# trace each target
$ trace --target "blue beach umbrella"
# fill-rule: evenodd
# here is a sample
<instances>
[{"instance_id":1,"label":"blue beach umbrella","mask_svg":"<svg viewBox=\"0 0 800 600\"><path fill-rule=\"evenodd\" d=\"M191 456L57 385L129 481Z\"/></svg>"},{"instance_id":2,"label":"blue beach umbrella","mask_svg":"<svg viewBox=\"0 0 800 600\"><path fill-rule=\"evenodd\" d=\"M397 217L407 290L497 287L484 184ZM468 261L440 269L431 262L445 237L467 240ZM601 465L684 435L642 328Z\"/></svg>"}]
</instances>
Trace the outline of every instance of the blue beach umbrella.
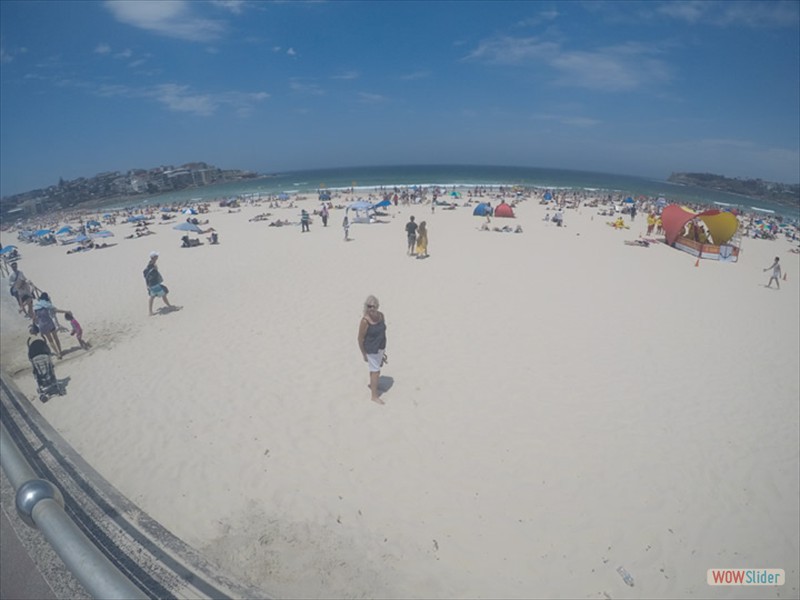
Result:
<instances>
[{"instance_id":1,"label":"blue beach umbrella","mask_svg":"<svg viewBox=\"0 0 800 600\"><path fill-rule=\"evenodd\" d=\"M627 197L624 201L624 203L629 203L627 204L634 203L634 201L631 197Z\"/></svg>"},{"instance_id":2,"label":"blue beach umbrella","mask_svg":"<svg viewBox=\"0 0 800 600\"><path fill-rule=\"evenodd\" d=\"M56 232L56 235L61 235L65 233L70 233L73 231L71 227L66 225L62 227Z\"/></svg>"},{"instance_id":3,"label":"blue beach umbrella","mask_svg":"<svg viewBox=\"0 0 800 600\"><path fill-rule=\"evenodd\" d=\"M107 230L102 230L92 234L93 237L104 238L109 237L113 237L113 233Z\"/></svg>"},{"instance_id":4,"label":"blue beach umbrella","mask_svg":"<svg viewBox=\"0 0 800 600\"><path fill-rule=\"evenodd\" d=\"M33 235L37 237L41 237L43 236L51 233L51 229L43 229L36 231Z\"/></svg>"},{"instance_id":5,"label":"blue beach umbrella","mask_svg":"<svg viewBox=\"0 0 800 600\"><path fill-rule=\"evenodd\" d=\"M86 222L86 225L90 227L101 226L101 223L95 220L90 220Z\"/></svg>"},{"instance_id":6,"label":"blue beach umbrella","mask_svg":"<svg viewBox=\"0 0 800 600\"><path fill-rule=\"evenodd\" d=\"M17 249L17 247L13 245L8 245L10 246L3 247L0 251L0 255L10 252L13 250Z\"/></svg>"},{"instance_id":7,"label":"blue beach umbrella","mask_svg":"<svg viewBox=\"0 0 800 600\"><path fill-rule=\"evenodd\" d=\"M83 234L79 235L74 238L74 242L76 242L80 243L86 241L90 241L88 240L92 239Z\"/></svg>"},{"instance_id":8,"label":"blue beach umbrella","mask_svg":"<svg viewBox=\"0 0 800 600\"><path fill-rule=\"evenodd\" d=\"M196 225L192 223L187 222L183 222L173 227L173 229L183 231L198 233L202 233L201 228Z\"/></svg>"},{"instance_id":9,"label":"blue beach umbrella","mask_svg":"<svg viewBox=\"0 0 800 600\"><path fill-rule=\"evenodd\" d=\"M544 195L544 200L549 201L553 199L552 195L548 190Z\"/></svg>"},{"instance_id":10,"label":"blue beach umbrella","mask_svg":"<svg viewBox=\"0 0 800 600\"><path fill-rule=\"evenodd\" d=\"M383 207L390 206L391 204L390 200L386 199L385 199L371 206L374 208L378 208Z\"/></svg>"}]
</instances>

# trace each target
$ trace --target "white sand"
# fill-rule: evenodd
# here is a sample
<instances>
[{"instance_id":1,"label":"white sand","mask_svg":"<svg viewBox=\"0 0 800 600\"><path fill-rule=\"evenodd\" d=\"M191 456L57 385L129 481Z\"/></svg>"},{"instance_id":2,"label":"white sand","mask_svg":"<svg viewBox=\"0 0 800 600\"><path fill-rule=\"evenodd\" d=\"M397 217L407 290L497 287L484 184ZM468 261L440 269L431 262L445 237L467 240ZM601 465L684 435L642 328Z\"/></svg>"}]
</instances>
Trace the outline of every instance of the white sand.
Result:
<instances>
[{"instance_id":1,"label":"white sand","mask_svg":"<svg viewBox=\"0 0 800 600\"><path fill-rule=\"evenodd\" d=\"M566 229L543 223L544 208L530 200L516 208L523 234L480 232L469 208L431 213L428 206L392 208L389 224L352 225L350 243L342 242L341 211L333 211L327 230L316 218L310 233L246 220L269 209L250 207L235 215L216 208L209 216L222 245L180 250L180 233L160 224L154 237L125 241L130 225L116 226L118 247L67 256L62 248L22 246L21 269L62 308L73 309L94 349L73 351L57 364L58 377L70 376L68 395L36 406L78 451L114 485L164 526L243 579L283 597L777 597L797 597L799 550L800 267L788 243L746 239L738 265L702 261L660 244L645 249L623 245L646 227L641 214L630 231L612 231L594 209L566 212ZM377 294L387 319L389 364L383 372L385 407L369 402L368 377L355 340L363 300ZM2 290L2 364L33 399L35 386L24 353L26 335L4 282ZM785 568L788 581L782 588L710 588L705 571L713 567ZM160 269L181 311L149 318L142 272L151 249L161 250ZM429 224L429 260L406 257L404 225L410 213ZM767 267L778 254L788 276L780 291L765 289ZM630 589L615 571L622 564L635 577ZM276 217L299 220L298 209L272 211Z\"/></svg>"}]
</instances>

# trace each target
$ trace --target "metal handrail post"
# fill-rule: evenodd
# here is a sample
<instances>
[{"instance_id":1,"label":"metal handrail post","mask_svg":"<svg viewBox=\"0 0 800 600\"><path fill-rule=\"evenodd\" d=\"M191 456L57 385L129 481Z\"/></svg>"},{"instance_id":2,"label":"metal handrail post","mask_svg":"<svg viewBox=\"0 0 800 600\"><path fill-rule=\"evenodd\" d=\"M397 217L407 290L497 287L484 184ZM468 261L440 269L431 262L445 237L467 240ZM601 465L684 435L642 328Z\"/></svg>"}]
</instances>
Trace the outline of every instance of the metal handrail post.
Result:
<instances>
[{"instance_id":1,"label":"metal handrail post","mask_svg":"<svg viewBox=\"0 0 800 600\"><path fill-rule=\"evenodd\" d=\"M0 423L0 460L3 469L16 490L16 506L21 518L28 524L39 529L68 568L92 597L117 600L144 599L148 597L119 571L82 532L64 510L60 492L49 482L37 478L2 423Z\"/></svg>"}]
</instances>

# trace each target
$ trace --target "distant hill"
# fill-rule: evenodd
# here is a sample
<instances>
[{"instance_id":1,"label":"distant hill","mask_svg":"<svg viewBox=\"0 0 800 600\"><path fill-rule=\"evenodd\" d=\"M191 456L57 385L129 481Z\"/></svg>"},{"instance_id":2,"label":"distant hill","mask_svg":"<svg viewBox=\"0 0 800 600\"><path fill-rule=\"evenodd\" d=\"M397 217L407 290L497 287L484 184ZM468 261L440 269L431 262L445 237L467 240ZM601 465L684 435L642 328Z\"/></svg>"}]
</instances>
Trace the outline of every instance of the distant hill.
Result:
<instances>
[{"instance_id":1,"label":"distant hill","mask_svg":"<svg viewBox=\"0 0 800 600\"><path fill-rule=\"evenodd\" d=\"M176 168L172 165L143 169L132 169L124 173L115 171L98 174L90 178L83 177L70 181L59 179L58 185L0 198L0 218L29 216L82 205L95 205L113 199L128 199L141 198L178 190L201 187L218 183L256 178L257 173L235 169L222 169L203 162L191 162Z\"/></svg>"},{"instance_id":2,"label":"distant hill","mask_svg":"<svg viewBox=\"0 0 800 600\"><path fill-rule=\"evenodd\" d=\"M794 208L800 208L800 184L788 184L764 181L760 179L749 179L729 178L719 175L707 173L673 173L667 178L670 182L683 184L735 194L768 201Z\"/></svg>"}]
</instances>

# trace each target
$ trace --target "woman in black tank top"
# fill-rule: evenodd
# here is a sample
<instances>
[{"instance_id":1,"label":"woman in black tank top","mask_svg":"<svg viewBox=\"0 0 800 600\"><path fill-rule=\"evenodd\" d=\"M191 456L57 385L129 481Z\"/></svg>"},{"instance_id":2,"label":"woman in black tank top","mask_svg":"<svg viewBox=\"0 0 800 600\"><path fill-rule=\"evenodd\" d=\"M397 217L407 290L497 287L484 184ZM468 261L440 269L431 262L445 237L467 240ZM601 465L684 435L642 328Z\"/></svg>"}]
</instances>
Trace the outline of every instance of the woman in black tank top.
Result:
<instances>
[{"instance_id":1,"label":"woman in black tank top","mask_svg":"<svg viewBox=\"0 0 800 600\"><path fill-rule=\"evenodd\" d=\"M371 294L364 303L364 314L360 322L358 336L358 342L364 361L368 363L370 378L369 386L372 394L371 400L380 404L385 404L379 395L378 385L381 366L388 361L385 353L386 343L386 325L383 313L378 310L379 300Z\"/></svg>"}]
</instances>

